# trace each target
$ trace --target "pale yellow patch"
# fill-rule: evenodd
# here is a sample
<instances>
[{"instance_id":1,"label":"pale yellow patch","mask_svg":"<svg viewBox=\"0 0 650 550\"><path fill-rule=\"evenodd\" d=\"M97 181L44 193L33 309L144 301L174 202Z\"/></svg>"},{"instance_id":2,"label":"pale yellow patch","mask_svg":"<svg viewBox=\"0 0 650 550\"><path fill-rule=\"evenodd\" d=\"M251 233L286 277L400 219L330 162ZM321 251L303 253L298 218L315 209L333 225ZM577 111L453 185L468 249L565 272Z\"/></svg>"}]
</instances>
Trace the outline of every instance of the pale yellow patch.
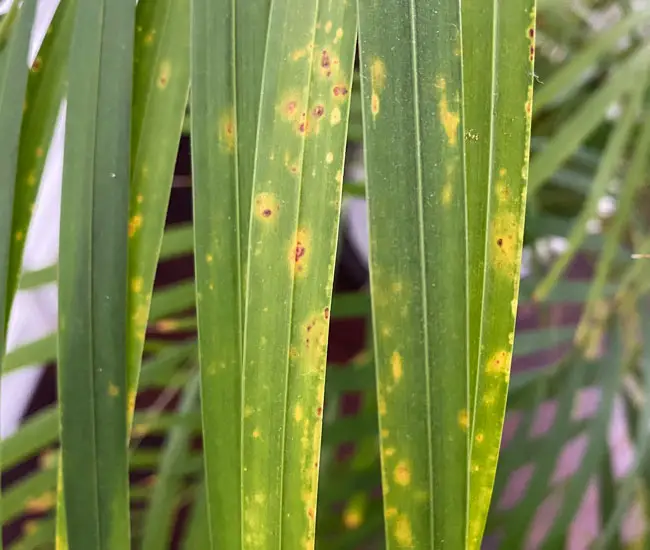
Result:
<instances>
[{"instance_id":1,"label":"pale yellow patch","mask_svg":"<svg viewBox=\"0 0 650 550\"><path fill-rule=\"evenodd\" d=\"M247 418L251 416L254 412L254 410L250 405L246 405L244 409L244 417Z\"/></svg>"},{"instance_id":2,"label":"pale yellow patch","mask_svg":"<svg viewBox=\"0 0 650 550\"><path fill-rule=\"evenodd\" d=\"M403 375L403 360L401 355L396 350L391 357L391 369L394 382L397 383L400 381Z\"/></svg>"},{"instance_id":3,"label":"pale yellow patch","mask_svg":"<svg viewBox=\"0 0 650 550\"><path fill-rule=\"evenodd\" d=\"M339 108L335 107L332 111L330 117L330 121L332 126L338 125L341 121L341 112Z\"/></svg>"},{"instance_id":4,"label":"pale yellow patch","mask_svg":"<svg viewBox=\"0 0 650 550\"><path fill-rule=\"evenodd\" d=\"M436 82L436 86L440 91L440 98L438 104L438 113L447 137L448 143L451 146L456 146L458 138L457 133L460 120L459 112L450 110L446 89L446 81L439 76Z\"/></svg>"},{"instance_id":5,"label":"pale yellow patch","mask_svg":"<svg viewBox=\"0 0 650 550\"><path fill-rule=\"evenodd\" d=\"M42 158L44 155L44 150L42 147L38 147L36 150L36 157L38 158Z\"/></svg>"},{"instance_id":6,"label":"pale yellow patch","mask_svg":"<svg viewBox=\"0 0 650 550\"><path fill-rule=\"evenodd\" d=\"M475 437L475 441L480 444L481 443L484 441L484 434L482 433L477 433Z\"/></svg>"},{"instance_id":7,"label":"pale yellow patch","mask_svg":"<svg viewBox=\"0 0 650 550\"><path fill-rule=\"evenodd\" d=\"M132 415L135 408L137 393L135 390L130 390L128 393L127 399L127 403L129 415L130 416Z\"/></svg>"},{"instance_id":8,"label":"pale yellow patch","mask_svg":"<svg viewBox=\"0 0 650 550\"><path fill-rule=\"evenodd\" d=\"M377 57L372 60L372 64L370 66L370 85L373 91L377 92L381 92L386 86L386 66L382 60Z\"/></svg>"},{"instance_id":9,"label":"pale yellow patch","mask_svg":"<svg viewBox=\"0 0 650 550\"><path fill-rule=\"evenodd\" d=\"M294 421L299 422L303 419L304 415L303 407L299 404L295 406L294 411Z\"/></svg>"},{"instance_id":10,"label":"pale yellow patch","mask_svg":"<svg viewBox=\"0 0 650 550\"><path fill-rule=\"evenodd\" d=\"M381 432L381 437L384 438L388 438L389 436L389 430L385 429L382 429Z\"/></svg>"},{"instance_id":11,"label":"pale yellow patch","mask_svg":"<svg viewBox=\"0 0 650 550\"><path fill-rule=\"evenodd\" d=\"M137 293L141 292L141 291L143 287L143 278L141 277L133 277L131 281L131 288L132 292Z\"/></svg>"},{"instance_id":12,"label":"pale yellow patch","mask_svg":"<svg viewBox=\"0 0 650 550\"><path fill-rule=\"evenodd\" d=\"M36 185L37 181L37 179L34 173L32 172L31 171L27 177L26 182L30 187Z\"/></svg>"},{"instance_id":13,"label":"pale yellow patch","mask_svg":"<svg viewBox=\"0 0 650 550\"><path fill-rule=\"evenodd\" d=\"M332 21L330 20L331 21L327 21L324 28L325 32L329 34L331 32L332 26Z\"/></svg>"},{"instance_id":14,"label":"pale yellow patch","mask_svg":"<svg viewBox=\"0 0 650 550\"><path fill-rule=\"evenodd\" d=\"M326 156L326 162L327 164L331 164L333 162L334 158L334 156L332 152L328 152Z\"/></svg>"},{"instance_id":15,"label":"pale yellow patch","mask_svg":"<svg viewBox=\"0 0 650 550\"><path fill-rule=\"evenodd\" d=\"M163 60L160 64L159 70L158 74L157 85L159 89L165 89L168 84L172 74L172 66L169 60Z\"/></svg>"},{"instance_id":16,"label":"pale yellow patch","mask_svg":"<svg viewBox=\"0 0 650 550\"><path fill-rule=\"evenodd\" d=\"M392 447L391 447L384 449L384 455L389 458L395 455L396 449Z\"/></svg>"},{"instance_id":17,"label":"pale yellow patch","mask_svg":"<svg viewBox=\"0 0 650 550\"><path fill-rule=\"evenodd\" d=\"M254 499L255 503L259 504L263 504L266 500L266 498L264 494L262 493L257 493L254 495Z\"/></svg>"},{"instance_id":18,"label":"pale yellow patch","mask_svg":"<svg viewBox=\"0 0 650 550\"><path fill-rule=\"evenodd\" d=\"M109 383L108 392L109 396L112 397L117 397L119 394L119 388L114 384L113 383Z\"/></svg>"},{"instance_id":19,"label":"pale yellow patch","mask_svg":"<svg viewBox=\"0 0 650 550\"><path fill-rule=\"evenodd\" d=\"M386 402L384 396L379 394L378 399L378 411L381 416L385 416L387 412Z\"/></svg>"},{"instance_id":20,"label":"pale yellow patch","mask_svg":"<svg viewBox=\"0 0 650 550\"><path fill-rule=\"evenodd\" d=\"M514 332L510 332L508 336L508 342L511 347L514 343Z\"/></svg>"},{"instance_id":21,"label":"pale yellow patch","mask_svg":"<svg viewBox=\"0 0 650 550\"><path fill-rule=\"evenodd\" d=\"M390 507L385 510L385 517L386 519L390 519L396 516L397 514L397 509L393 507Z\"/></svg>"},{"instance_id":22,"label":"pale yellow patch","mask_svg":"<svg viewBox=\"0 0 650 550\"><path fill-rule=\"evenodd\" d=\"M413 548L413 540L411 523L407 515L401 514L396 518L394 535L397 543L401 548Z\"/></svg>"},{"instance_id":23,"label":"pale yellow patch","mask_svg":"<svg viewBox=\"0 0 650 550\"><path fill-rule=\"evenodd\" d=\"M261 437L261 433L259 429L257 428L253 431L252 435L254 439L258 439Z\"/></svg>"},{"instance_id":24,"label":"pale yellow patch","mask_svg":"<svg viewBox=\"0 0 650 550\"><path fill-rule=\"evenodd\" d=\"M343 174L341 170L340 170L336 172L335 178L338 183L342 183L343 179Z\"/></svg>"},{"instance_id":25,"label":"pale yellow patch","mask_svg":"<svg viewBox=\"0 0 650 550\"><path fill-rule=\"evenodd\" d=\"M212 264L213 260L213 255L208 253L207 255L206 253L206 263L211 264Z\"/></svg>"},{"instance_id":26,"label":"pale yellow patch","mask_svg":"<svg viewBox=\"0 0 650 550\"><path fill-rule=\"evenodd\" d=\"M458 417L458 422L460 427L465 431L468 429L469 425L469 420L468 413L467 409L463 409L459 412Z\"/></svg>"},{"instance_id":27,"label":"pale yellow patch","mask_svg":"<svg viewBox=\"0 0 650 550\"><path fill-rule=\"evenodd\" d=\"M451 182L447 181L444 185L442 191L442 205L447 206L451 203L453 196L453 188Z\"/></svg>"},{"instance_id":28,"label":"pale yellow patch","mask_svg":"<svg viewBox=\"0 0 650 550\"><path fill-rule=\"evenodd\" d=\"M299 48L301 49L294 50L291 55L293 61L297 61L307 56L307 49L305 48Z\"/></svg>"},{"instance_id":29,"label":"pale yellow patch","mask_svg":"<svg viewBox=\"0 0 650 550\"><path fill-rule=\"evenodd\" d=\"M144 41L144 43L148 45L152 43L153 42L156 31L154 30L153 30L145 36Z\"/></svg>"},{"instance_id":30,"label":"pale yellow patch","mask_svg":"<svg viewBox=\"0 0 650 550\"><path fill-rule=\"evenodd\" d=\"M393 479L397 484L402 486L406 486L410 485L411 481L411 473L410 468L408 464L405 460L401 460L396 466L393 472Z\"/></svg>"},{"instance_id":31,"label":"pale yellow patch","mask_svg":"<svg viewBox=\"0 0 650 550\"><path fill-rule=\"evenodd\" d=\"M335 44L338 43L343 36L344 33L343 32L342 28L339 27L336 32L334 42Z\"/></svg>"},{"instance_id":32,"label":"pale yellow patch","mask_svg":"<svg viewBox=\"0 0 650 550\"><path fill-rule=\"evenodd\" d=\"M22 241L24 237L24 233L21 231L17 231L14 235L15 240L19 242L21 242Z\"/></svg>"},{"instance_id":33,"label":"pale yellow patch","mask_svg":"<svg viewBox=\"0 0 650 550\"><path fill-rule=\"evenodd\" d=\"M144 199L143 195L139 193L136 198L137 203L140 204L142 203Z\"/></svg>"},{"instance_id":34,"label":"pale yellow patch","mask_svg":"<svg viewBox=\"0 0 650 550\"><path fill-rule=\"evenodd\" d=\"M143 220L141 214L133 215L129 221L128 232L129 237L133 237L138 230L142 225Z\"/></svg>"}]
</instances>

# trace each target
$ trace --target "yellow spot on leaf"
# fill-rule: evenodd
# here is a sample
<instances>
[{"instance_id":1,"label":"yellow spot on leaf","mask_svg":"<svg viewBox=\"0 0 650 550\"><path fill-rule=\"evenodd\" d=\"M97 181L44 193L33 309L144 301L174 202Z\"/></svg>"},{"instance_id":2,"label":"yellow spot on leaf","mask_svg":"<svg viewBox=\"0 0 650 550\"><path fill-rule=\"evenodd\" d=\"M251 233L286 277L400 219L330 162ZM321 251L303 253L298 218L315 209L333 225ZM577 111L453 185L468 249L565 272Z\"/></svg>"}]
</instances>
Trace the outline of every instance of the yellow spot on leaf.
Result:
<instances>
[{"instance_id":1,"label":"yellow spot on leaf","mask_svg":"<svg viewBox=\"0 0 650 550\"><path fill-rule=\"evenodd\" d=\"M407 462L403 460L398 463L393 472L393 477L395 482L399 485L404 486L408 486L411 481L411 472Z\"/></svg>"},{"instance_id":2,"label":"yellow spot on leaf","mask_svg":"<svg viewBox=\"0 0 650 550\"><path fill-rule=\"evenodd\" d=\"M389 436L389 430L385 429L382 429L381 432L381 437L384 438L388 438Z\"/></svg>"},{"instance_id":3,"label":"yellow spot on leaf","mask_svg":"<svg viewBox=\"0 0 650 550\"><path fill-rule=\"evenodd\" d=\"M134 277L131 281L131 288L132 292L137 293L141 292L143 285L143 278L141 277Z\"/></svg>"},{"instance_id":4,"label":"yellow spot on leaf","mask_svg":"<svg viewBox=\"0 0 650 550\"><path fill-rule=\"evenodd\" d=\"M137 393L135 390L130 390L128 393L127 403L128 407L129 414L132 414L135 408Z\"/></svg>"},{"instance_id":5,"label":"yellow spot on leaf","mask_svg":"<svg viewBox=\"0 0 650 550\"><path fill-rule=\"evenodd\" d=\"M296 422L300 422L303 418L303 407L299 404L295 406L294 411L294 419Z\"/></svg>"},{"instance_id":6,"label":"yellow spot on leaf","mask_svg":"<svg viewBox=\"0 0 650 550\"><path fill-rule=\"evenodd\" d=\"M381 416L385 416L387 412L386 403L384 396L380 394L378 397L378 411Z\"/></svg>"},{"instance_id":7,"label":"yellow spot on leaf","mask_svg":"<svg viewBox=\"0 0 650 550\"><path fill-rule=\"evenodd\" d=\"M475 437L476 442L480 444L481 443L483 442L484 438L484 434L482 433L477 433Z\"/></svg>"},{"instance_id":8,"label":"yellow spot on leaf","mask_svg":"<svg viewBox=\"0 0 650 550\"><path fill-rule=\"evenodd\" d=\"M340 108L336 107L331 111L330 121L333 127L341 122L341 113Z\"/></svg>"},{"instance_id":9,"label":"yellow spot on leaf","mask_svg":"<svg viewBox=\"0 0 650 550\"><path fill-rule=\"evenodd\" d=\"M139 214L135 214L137 215L132 216L129 222L128 233L129 237L133 237L142 224L142 216Z\"/></svg>"},{"instance_id":10,"label":"yellow spot on leaf","mask_svg":"<svg viewBox=\"0 0 650 550\"><path fill-rule=\"evenodd\" d=\"M458 135L458 128L460 120L458 112L450 110L446 89L446 82L443 78L439 77L436 82L436 86L440 91L440 98L438 104L438 108L439 116L447 137L448 143L451 147L457 145Z\"/></svg>"},{"instance_id":11,"label":"yellow spot on leaf","mask_svg":"<svg viewBox=\"0 0 650 550\"><path fill-rule=\"evenodd\" d=\"M342 38L344 33L343 32L342 28L339 27L336 32L334 42L336 44Z\"/></svg>"},{"instance_id":12,"label":"yellow spot on leaf","mask_svg":"<svg viewBox=\"0 0 650 550\"><path fill-rule=\"evenodd\" d=\"M327 21L324 28L326 33L330 34L332 27L332 21Z\"/></svg>"},{"instance_id":13,"label":"yellow spot on leaf","mask_svg":"<svg viewBox=\"0 0 650 550\"><path fill-rule=\"evenodd\" d=\"M15 240L19 242L21 242L22 241L24 237L24 233L21 231L17 231L14 236Z\"/></svg>"},{"instance_id":14,"label":"yellow spot on leaf","mask_svg":"<svg viewBox=\"0 0 650 550\"><path fill-rule=\"evenodd\" d=\"M334 156L332 152L328 152L326 156L326 162L327 164L331 164L333 162L334 158Z\"/></svg>"},{"instance_id":15,"label":"yellow spot on leaf","mask_svg":"<svg viewBox=\"0 0 650 550\"><path fill-rule=\"evenodd\" d=\"M385 457L390 457L394 456L395 452L396 452L395 448L392 447L388 447L390 448L385 449L384 453Z\"/></svg>"},{"instance_id":16,"label":"yellow spot on leaf","mask_svg":"<svg viewBox=\"0 0 650 550\"><path fill-rule=\"evenodd\" d=\"M459 412L458 417L458 422L460 427L465 431L466 431L469 426L469 420L468 413L466 409L463 409Z\"/></svg>"},{"instance_id":17,"label":"yellow spot on leaf","mask_svg":"<svg viewBox=\"0 0 650 550\"><path fill-rule=\"evenodd\" d=\"M144 198L142 194L140 193L139 193L136 198L137 203L140 204L142 203Z\"/></svg>"},{"instance_id":18,"label":"yellow spot on leaf","mask_svg":"<svg viewBox=\"0 0 650 550\"><path fill-rule=\"evenodd\" d=\"M234 115L232 108L225 110L220 116L218 123L218 138L221 149L229 153L234 153L236 135L236 131Z\"/></svg>"},{"instance_id":19,"label":"yellow spot on leaf","mask_svg":"<svg viewBox=\"0 0 650 550\"><path fill-rule=\"evenodd\" d=\"M30 172L26 180L27 185L32 186L36 185L37 181L37 179L34 173L32 172Z\"/></svg>"},{"instance_id":20,"label":"yellow spot on leaf","mask_svg":"<svg viewBox=\"0 0 650 550\"><path fill-rule=\"evenodd\" d=\"M411 524L409 519L406 515L402 514L397 517L395 524L395 529L394 533L395 539L399 547L404 548L413 548L413 540Z\"/></svg>"},{"instance_id":21,"label":"yellow spot on leaf","mask_svg":"<svg viewBox=\"0 0 650 550\"><path fill-rule=\"evenodd\" d=\"M403 362L402 357L399 353L395 351L391 357L391 369L394 382L397 383L401 380L403 373Z\"/></svg>"},{"instance_id":22,"label":"yellow spot on leaf","mask_svg":"<svg viewBox=\"0 0 650 550\"><path fill-rule=\"evenodd\" d=\"M397 509L393 507L390 507L385 510L385 517L386 519L390 519L396 516L397 514Z\"/></svg>"},{"instance_id":23,"label":"yellow spot on leaf","mask_svg":"<svg viewBox=\"0 0 650 550\"><path fill-rule=\"evenodd\" d=\"M44 150L42 147L38 147L36 150L36 157L38 158L42 158L44 155Z\"/></svg>"},{"instance_id":24,"label":"yellow spot on leaf","mask_svg":"<svg viewBox=\"0 0 650 550\"><path fill-rule=\"evenodd\" d=\"M253 414L254 410L250 405L246 405L244 409L244 416L245 418L249 417Z\"/></svg>"},{"instance_id":25,"label":"yellow spot on leaf","mask_svg":"<svg viewBox=\"0 0 650 550\"><path fill-rule=\"evenodd\" d=\"M206 254L206 263L211 264L213 261L213 255L211 254Z\"/></svg>"},{"instance_id":26,"label":"yellow spot on leaf","mask_svg":"<svg viewBox=\"0 0 650 550\"><path fill-rule=\"evenodd\" d=\"M505 211L496 215L492 222L491 233L492 261L493 267L507 277L515 277L519 266L519 237L520 229L517 218L513 213Z\"/></svg>"},{"instance_id":27,"label":"yellow spot on leaf","mask_svg":"<svg viewBox=\"0 0 650 550\"><path fill-rule=\"evenodd\" d=\"M447 181L444 185L442 191L442 201L443 205L447 206L451 203L453 196L453 190L451 182Z\"/></svg>"},{"instance_id":28,"label":"yellow spot on leaf","mask_svg":"<svg viewBox=\"0 0 650 550\"><path fill-rule=\"evenodd\" d=\"M511 358L510 353L504 350L497 352L488 360L486 367L486 373L492 375L500 375L509 378L510 362Z\"/></svg>"},{"instance_id":29,"label":"yellow spot on leaf","mask_svg":"<svg viewBox=\"0 0 650 550\"><path fill-rule=\"evenodd\" d=\"M288 250L287 259L289 263L290 270L294 273L296 277L304 277L308 271L309 261L311 254L311 239L308 230L304 228L299 228L294 239L290 243Z\"/></svg>"},{"instance_id":30,"label":"yellow spot on leaf","mask_svg":"<svg viewBox=\"0 0 650 550\"><path fill-rule=\"evenodd\" d=\"M371 68L371 87L373 91L380 92L385 88L386 80L386 68L384 63L380 58L376 58L372 61Z\"/></svg>"},{"instance_id":31,"label":"yellow spot on leaf","mask_svg":"<svg viewBox=\"0 0 650 550\"><path fill-rule=\"evenodd\" d=\"M363 516L360 511L361 510L354 509L350 510L345 510L343 517L343 521L346 528L352 530L356 529L362 525L363 521Z\"/></svg>"},{"instance_id":32,"label":"yellow spot on leaf","mask_svg":"<svg viewBox=\"0 0 650 550\"><path fill-rule=\"evenodd\" d=\"M378 114L380 110L380 100L379 95L375 92L373 92L371 98L371 112L374 120Z\"/></svg>"},{"instance_id":33,"label":"yellow spot on leaf","mask_svg":"<svg viewBox=\"0 0 650 550\"><path fill-rule=\"evenodd\" d=\"M261 433L259 429L257 428L253 431L252 435L254 439L258 439L261 437Z\"/></svg>"},{"instance_id":34,"label":"yellow spot on leaf","mask_svg":"<svg viewBox=\"0 0 650 550\"><path fill-rule=\"evenodd\" d=\"M167 86L172 73L172 68L171 63L167 60L163 60L160 65L158 76L157 85L159 89L165 89Z\"/></svg>"},{"instance_id":35,"label":"yellow spot on leaf","mask_svg":"<svg viewBox=\"0 0 650 550\"><path fill-rule=\"evenodd\" d=\"M113 397L117 397L119 394L119 388L115 385L113 383L109 383L108 392L109 396Z\"/></svg>"},{"instance_id":36,"label":"yellow spot on leaf","mask_svg":"<svg viewBox=\"0 0 650 550\"><path fill-rule=\"evenodd\" d=\"M277 217L279 209L279 204L276 197L273 193L259 193L255 198L255 214L257 218L262 221L269 222L273 221Z\"/></svg>"}]
</instances>

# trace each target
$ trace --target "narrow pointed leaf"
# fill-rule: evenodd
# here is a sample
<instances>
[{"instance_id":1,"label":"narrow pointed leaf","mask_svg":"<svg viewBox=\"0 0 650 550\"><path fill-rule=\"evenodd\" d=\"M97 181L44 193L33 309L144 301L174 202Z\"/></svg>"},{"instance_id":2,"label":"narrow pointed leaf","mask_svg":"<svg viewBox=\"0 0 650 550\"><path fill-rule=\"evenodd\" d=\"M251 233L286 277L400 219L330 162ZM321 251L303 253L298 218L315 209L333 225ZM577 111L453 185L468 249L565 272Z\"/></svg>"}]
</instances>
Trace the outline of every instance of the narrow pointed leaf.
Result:
<instances>
[{"instance_id":1,"label":"narrow pointed leaf","mask_svg":"<svg viewBox=\"0 0 650 550\"><path fill-rule=\"evenodd\" d=\"M137 6L134 54L132 107L129 240L128 245L129 259L128 328L128 363L127 374L129 423L133 414L147 323L149 316L154 278L159 258L182 124L189 91L189 0L140 1Z\"/></svg>"},{"instance_id":2,"label":"narrow pointed leaf","mask_svg":"<svg viewBox=\"0 0 650 550\"><path fill-rule=\"evenodd\" d=\"M313 548L319 447L325 360L342 180L343 158L350 91L356 17L352 3L333 4L312 0L298 4L288 1L273 1L270 15L254 173L246 289L242 439L244 548Z\"/></svg>"},{"instance_id":3,"label":"narrow pointed leaf","mask_svg":"<svg viewBox=\"0 0 650 550\"><path fill-rule=\"evenodd\" d=\"M192 32L192 76L191 111L194 225L197 321L201 375L201 396L204 436L205 476L207 509L212 548L241 548L241 465L240 442L242 339L243 318L240 234L247 221L240 218L240 197L237 174L237 129L235 97L235 75L233 43L235 3L230 0L193 0L191 26Z\"/></svg>"},{"instance_id":4,"label":"narrow pointed leaf","mask_svg":"<svg viewBox=\"0 0 650 550\"><path fill-rule=\"evenodd\" d=\"M405 0L379 3L369 0L358 0L364 133L370 240L370 272L381 441L387 548L466 548L468 492L468 332L466 199L463 154L460 4L456 0L418 2Z\"/></svg>"},{"instance_id":5,"label":"narrow pointed leaf","mask_svg":"<svg viewBox=\"0 0 650 550\"><path fill-rule=\"evenodd\" d=\"M471 462L470 466L469 527L468 549L480 549L496 471L508 390L518 296L526 198L533 86L532 80L535 38L535 0L490 2L472 0L463 4L463 65L469 261L470 285L470 403L469 410ZM504 67L509 67L507 79Z\"/></svg>"},{"instance_id":6,"label":"narrow pointed leaf","mask_svg":"<svg viewBox=\"0 0 650 550\"><path fill-rule=\"evenodd\" d=\"M59 273L59 389L61 417L62 474L68 542L72 550L85 548L118 550L130 548L127 455L127 378L126 374L127 252L132 66L135 6L128 0L92 0L78 3L71 51L62 202Z\"/></svg>"}]
</instances>

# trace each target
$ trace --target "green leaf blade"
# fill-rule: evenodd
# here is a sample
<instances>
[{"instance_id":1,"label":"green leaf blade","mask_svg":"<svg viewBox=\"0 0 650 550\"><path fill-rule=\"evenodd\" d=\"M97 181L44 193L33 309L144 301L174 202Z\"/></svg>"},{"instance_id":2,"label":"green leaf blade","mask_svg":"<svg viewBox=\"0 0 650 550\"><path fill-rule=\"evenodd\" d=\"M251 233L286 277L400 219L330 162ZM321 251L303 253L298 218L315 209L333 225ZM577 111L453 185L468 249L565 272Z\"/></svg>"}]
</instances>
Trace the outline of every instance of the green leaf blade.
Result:
<instances>
[{"instance_id":1,"label":"green leaf blade","mask_svg":"<svg viewBox=\"0 0 650 550\"><path fill-rule=\"evenodd\" d=\"M235 4L231 1L194 0L192 16L192 83L191 106L195 258L197 319L201 376L201 398L204 435L205 477L208 524L212 548L240 548L242 544L241 497L241 376L243 331L240 235L246 222L240 218L240 193L238 185L237 132L234 53L233 49Z\"/></svg>"},{"instance_id":2,"label":"green leaf blade","mask_svg":"<svg viewBox=\"0 0 650 550\"><path fill-rule=\"evenodd\" d=\"M130 547L127 447L126 351L127 279L127 240L133 35L135 8L128 0L113 2L95 1L78 4L71 52L69 103L67 114L59 272L59 384L61 407L62 476L68 541L71 548L126 549Z\"/></svg>"},{"instance_id":3,"label":"green leaf blade","mask_svg":"<svg viewBox=\"0 0 650 550\"><path fill-rule=\"evenodd\" d=\"M129 255L129 273L127 347L128 418L130 423L134 410L146 328L149 317L153 284L160 253L179 140L189 92L190 72L188 61L190 36L190 0L162 0L154 2L147 1L139 2L136 10L132 104L130 208L128 249Z\"/></svg>"},{"instance_id":4,"label":"green leaf blade","mask_svg":"<svg viewBox=\"0 0 650 550\"><path fill-rule=\"evenodd\" d=\"M493 2L490 10L481 1L463 4L464 44L464 60L471 60L464 72L467 173L470 292L471 367L470 371L471 449L468 548L480 548L491 499L501 441L513 349L515 322L518 299L525 210L532 111L535 10L534 0L524 2ZM489 66L475 53L483 47L489 51ZM489 130L486 136L468 129L475 127Z\"/></svg>"},{"instance_id":5,"label":"green leaf blade","mask_svg":"<svg viewBox=\"0 0 650 550\"><path fill-rule=\"evenodd\" d=\"M370 237L370 266L381 439L387 548L465 548L468 475L468 420L467 273L461 65L460 8L458 2L399 2L381 3L359 0L359 17L364 133Z\"/></svg>"}]
</instances>

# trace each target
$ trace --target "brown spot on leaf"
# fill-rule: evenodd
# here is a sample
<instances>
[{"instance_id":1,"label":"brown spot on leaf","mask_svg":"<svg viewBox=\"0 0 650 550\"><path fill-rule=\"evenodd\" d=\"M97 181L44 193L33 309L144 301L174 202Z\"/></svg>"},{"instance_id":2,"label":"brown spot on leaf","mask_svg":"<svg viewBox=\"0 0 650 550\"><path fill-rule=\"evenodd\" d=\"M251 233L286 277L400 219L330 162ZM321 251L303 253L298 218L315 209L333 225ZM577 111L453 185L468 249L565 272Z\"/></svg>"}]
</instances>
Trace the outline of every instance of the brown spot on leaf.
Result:
<instances>
[{"instance_id":1,"label":"brown spot on leaf","mask_svg":"<svg viewBox=\"0 0 650 550\"><path fill-rule=\"evenodd\" d=\"M312 113L315 117L319 118L323 116L325 110L323 106L323 105L318 104L320 105L317 105L313 108Z\"/></svg>"}]
</instances>

